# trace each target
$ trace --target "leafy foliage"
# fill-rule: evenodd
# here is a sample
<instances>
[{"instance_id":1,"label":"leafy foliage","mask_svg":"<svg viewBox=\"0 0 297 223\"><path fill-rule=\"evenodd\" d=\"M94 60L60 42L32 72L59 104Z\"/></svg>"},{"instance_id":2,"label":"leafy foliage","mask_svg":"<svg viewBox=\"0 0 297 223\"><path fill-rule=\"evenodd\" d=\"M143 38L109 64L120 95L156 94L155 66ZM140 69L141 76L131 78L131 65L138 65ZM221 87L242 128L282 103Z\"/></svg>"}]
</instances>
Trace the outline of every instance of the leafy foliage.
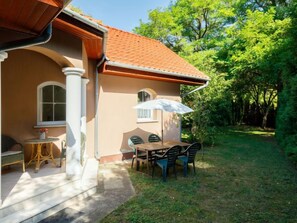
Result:
<instances>
[{"instance_id":1,"label":"leafy foliage","mask_svg":"<svg viewBox=\"0 0 297 223\"><path fill-rule=\"evenodd\" d=\"M215 50L209 50L190 54L185 57L189 62L202 69L211 79L208 86L205 88L183 97L183 102L194 109L193 113L185 117L184 126L192 129L193 139L202 143L213 144L216 132L216 126L224 126L230 124L232 117L231 111L232 101L232 96L229 90L231 84L231 80L226 80L226 74L222 74L219 75L213 65L214 62ZM182 86L182 92L186 93L193 89L193 87L186 86Z\"/></svg>"},{"instance_id":2,"label":"leafy foliage","mask_svg":"<svg viewBox=\"0 0 297 223\"><path fill-rule=\"evenodd\" d=\"M266 127L267 116L271 108L275 107L276 105L279 72L275 70L271 64L275 63L278 58L273 53L281 44L285 34L285 31L290 24L290 19L275 20L275 10L272 8L265 12L255 11L253 12L248 9L246 18L237 21L233 26L227 29L227 40L225 44L218 53L220 61L220 66L227 70L230 77L234 80L232 88L237 100L242 100L246 101L250 104L255 104L263 118L262 123L262 127Z\"/></svg>"},{"instance_id":3,"label":"leafy foliage","mask_svg":"<svg viewBox=\"0 0 297 223\"><path fill-rule=\"evenodd\" d=\"M297 5L293 4L290 8L290 12L292 20L292 26L288 29L287 33L287 37L284 41L282 47L277 51L280 55L280 60L276 65L281 68L282 74L282 87L280 91L278 111L277 118L277 124L276 135L280 145L284 148L287 155L295 164L297 167L297 54L296 50L297 44L297 34L296 30L297 20Z\"/></svg>"},{"instance_id":4,"label":"leafy foliage","mask_svg":"<svg viewBox=\"0 0 297 223\"><path fill-rule=\"evenodd\" d=\"M234 20L235 15L231 6L233 1L221 1L217 0L213 1L187 0L179 0L172 3L167 9L158 9L151 11L149 15L150 21L147 23L142 23L134 31L139 34L158 39L191 63L209 75L212 79L208 87L198 92L188 95L183 98L183 102L195 109L194 113L184 117L183 122L184 127L193 128L193 136L201 142L212 137L214 126L219 125L225 125L230 123L230 107L231 105L230 94L226 94L226 90L230 84L225 78L226 74L218 72L214 65L214 59L216 50L214 50L216 38L220 38L221 32L227 24ZM181 89L183 95L198 87L182 86Z\"/></svg>"},{"instance_id":5,"label":"leafy foliage","mask_svg":"<svg viewBox=\"0 0 297 223\"><path fill-rule=\"evenodd\" d=\"M232 2L231 0L219 1L221 0L207 0L203 1L199 0L177 0L165 9L155 9L149 13L149 17L150 21L146 23L141 22L140 26L135 28L134 31L139 34L159 40L176 52L180 52L186 47L190 46L193 52L197 52L209 48L213 43L214 37L218 36L225 25L232 21L234 14L232 9L230 6Z\"/></svg>"},{"instance_id":6,"label":"leafy foliage","mask_svg":"<svg viewBox=\"0 0 297 223\"><path fill-rule=\"evenodd\" d=\"M83 15L84 13L82 9L71 4L70 3L67 7L73 11L75 12Z\"/></svg>"},{"instance_id":7,"label":"leafy foliage","mask_svg":"<svg viewBox=\"0 0 297 223\"><path fill-rule=\"evenodd\" d=\"M296 100L296 54L297 32L294 28L297 24L296 20L297 16L296 1L278 0L226 0L222 1L216 0L175 0L167 8L151 10L149 14L149 21L145 23L141 22L140 26L135 28L135 32L161 41L200 70L206 73L211 79L208 87L184 97L182 101L195 109L194 113L184 117L183 126L193 130L193 135L200 140L205 141L211 134L213 127L231 124L240 124L244 123L266 127L274 127L277 109L277 138L284 147L290 157L297 157L297 140L296 119L297 115ZM182 96L196 88L192 86L181 86Z\"/></svg>"}]
</instances>

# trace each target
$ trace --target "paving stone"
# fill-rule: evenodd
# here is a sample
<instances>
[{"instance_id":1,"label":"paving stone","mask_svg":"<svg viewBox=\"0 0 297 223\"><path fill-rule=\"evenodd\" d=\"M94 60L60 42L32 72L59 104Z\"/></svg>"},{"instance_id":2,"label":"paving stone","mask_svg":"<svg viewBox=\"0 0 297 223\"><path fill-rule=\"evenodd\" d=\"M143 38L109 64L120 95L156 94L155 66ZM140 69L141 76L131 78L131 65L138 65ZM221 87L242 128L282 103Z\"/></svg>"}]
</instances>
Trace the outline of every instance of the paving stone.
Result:
<instances>
[{"instance_id":1,"label":"paving stone","mask_svg":"<svg viewBox=\"0 0 297 223\"><path fill-rule=\"evenodd\" d=\"M129 200L129 199L135 195L135 191L130 180L129 175L125 167L124 168L125 163L114 163L112 164L103 164L99 166L98 181L98 186L97 193L81 201L79 205L74 205L64 209L49 217L38 223L89 223L98 222L122 204Z\"/></svg>"},{"instance_id":2,"label":"paving stone","mask_svg":"<svg viewBox=\"0 0 297 223\"><path fill-rule=\"evenodd\" d=\"M49 217L39 222L40 223L68 223L72 222L76 219L83 215L84 215L84 213L71 208L66 208Z\"/></svg>"}]
</instances>

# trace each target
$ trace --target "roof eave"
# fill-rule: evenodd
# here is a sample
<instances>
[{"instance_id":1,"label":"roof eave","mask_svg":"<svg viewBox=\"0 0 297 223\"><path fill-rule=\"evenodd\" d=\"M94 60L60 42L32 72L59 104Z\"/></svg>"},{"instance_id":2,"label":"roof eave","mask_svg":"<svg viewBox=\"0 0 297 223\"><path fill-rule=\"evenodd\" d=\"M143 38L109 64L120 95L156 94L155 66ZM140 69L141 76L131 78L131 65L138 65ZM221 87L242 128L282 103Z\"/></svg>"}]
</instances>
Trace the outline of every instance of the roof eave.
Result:
<instances>
[{"instance_id":1,"label":"roof eave","mask_svg":"<svg viewBox=\"0 0 297 223\"><path fill-rule=\"evenodd\" d=\"M107 29L77 13L72 11L69 9L65 8L61 14L54 20L53 25L54 27L67 32L82 39L85 45L88 57L92 59L100 59L105 52L106 48Z\"/></svg>"},{"instance_id":2,"label":"roof eave","mask_svg":"<svg viewBox=\"0 0 297 223\"><path fill-rule=\"evenodd\" d=\"M40 37L42 40L45 32L46 33L50 26L54 18L56 18L63 9L71 0L30 0L12 0L10 1L0 0L0 9L1 13L0 18L0 45L1 51L7 51L12 49L23 48L27 46L36 45L44 43L44 41L39 41Z\"/></svg>"},{"instance_id":3,"label":"roof eave","mask_svg":"<svg viewBox=\"0 0 297 223\"><path fill-rule=\"evenodd\" d=\"M193 85L202 85L211 79L190 76L190 75L178 73L176 72L170 72L156 69L147 67L138 66L112 61L107 60L104 65L102 71L103 74L107 74L120 76L124 76L136 78L155 80L173 82L182 84Z\"/></svg>"}]
</instances>

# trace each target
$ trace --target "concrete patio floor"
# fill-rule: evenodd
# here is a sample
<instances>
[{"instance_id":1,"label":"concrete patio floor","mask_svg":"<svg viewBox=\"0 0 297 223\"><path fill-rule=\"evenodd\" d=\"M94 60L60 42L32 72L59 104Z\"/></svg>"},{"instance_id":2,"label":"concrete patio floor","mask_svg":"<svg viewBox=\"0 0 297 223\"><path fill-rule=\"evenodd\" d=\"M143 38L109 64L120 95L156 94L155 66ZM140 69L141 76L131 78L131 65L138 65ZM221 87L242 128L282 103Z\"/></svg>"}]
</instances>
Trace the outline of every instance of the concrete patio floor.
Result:
<instances>
[{"instance_id":1,"label":"concrete patio floor","mask_svg":"<svg viewBox=\"0 0 297 223\"><path fill-rule=\"evenodd\" d=\"M126 168L127 164L123 162L116 162L118 163L102 164L99 165L98 184L98 191L94 194L85 199L80 202L71 205L59 212L47 218L39 223L66 223L70 222L75 223L90 223L99 222L106 216L122 204L129 200L129 199L135 195L135 191L130 180L129 175Z\"/></svg>"},{"instance_id":2,"label":"concrete patio floor","mask_svg":"<svg viewBox=\"0 0 297 223\"><path fill-rule=\"evenodd\" d=\"M74 179L72 183L65 179L65 169L54 167L49 163L42 166L38 173L35 173L33 167L27 168L25 173L21 173L21 168L17 165L3 171L2 178L2 199L3 203L1 209L12 209L10 207L27 199L28 202L22 205L17 205L13 210L20 213L11 216L14 222L40 222L44 223L49 222L96 222L104 217L113 210L133 196L135 192L130 180L129 175L126 169L127 164L123 162L106 164L98 164L97 161L90 164L87 168L87 173L91 172L90 169L96 169L97 173L96 186L87 185L85 188L86 194L80 189L74 197L71 193L75 188L80 179ZM25 210L23 206L28 207L32 207L37 213L39 207L36 208L36 199L29 200L37 194L42 194L38 201L43 205L47 203L52 203L51 197L57 196L56 201L60 197L65 196L70 198L60 202L57 206L54 203L52 210L43 212L45 214L40 214L36 217L28 218L23 218L23 214L29 210ZM0 222L10 222L11 217L6 217L0 216ZM58 192L48 194L48 191L54 191L56 187L59 188ZM86 175L86 177L91 179L92 177ZM15 210L17 206L21 210Z\"/></svg>"},{"instance_id":3,"label":"concrete patio floor","mask_svg":"<svg viewBox=\"0 0 297 223\"><path fill-rule=\"evenodd\" d=\"M58 168L54 166L50 163L43 165L37 173L34 172L34 166L32 165L28 167L24 173L22 172L21 165L13 165L6 167L2 170L2 179L1 183L2 191L2 207L4 207L16 203L20 200L25 199L31 196L33 192L38 193L42 191L46 191L47 189L52 188L62 183L65 179L65 166L62 166L62 168Z\"/></svg>"}]
</instances>

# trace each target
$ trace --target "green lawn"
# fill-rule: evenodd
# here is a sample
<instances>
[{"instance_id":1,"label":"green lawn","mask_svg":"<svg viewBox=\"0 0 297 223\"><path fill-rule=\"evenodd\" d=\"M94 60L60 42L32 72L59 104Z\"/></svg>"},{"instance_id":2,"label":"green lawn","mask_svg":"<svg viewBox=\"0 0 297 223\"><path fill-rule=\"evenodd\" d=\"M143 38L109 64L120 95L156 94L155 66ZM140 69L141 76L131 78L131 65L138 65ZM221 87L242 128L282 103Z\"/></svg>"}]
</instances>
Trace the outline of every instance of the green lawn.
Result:
<instances>
[{"instance_id":1,"label":"green lawn","mask_svg":"<svg viewBox=\"0 0 297 223\"><path fill-rule=\"evenodd\" d=\"M259 130L243 128L245 129L228 129L219 135L215 147L205 149L203 161L199 153L197 167L195 176L191 170L187 178L182 177L182 169L178 169L178 176L176 180L171 173L166 183L162 182L160 172L155 175L154 179L147 175L128 168L134 186L138 194L106 217L102 222L220 222L297 222L297 172L286 159L275 143L272 132L264 132Z\"/></svg>"}]
</instances>

